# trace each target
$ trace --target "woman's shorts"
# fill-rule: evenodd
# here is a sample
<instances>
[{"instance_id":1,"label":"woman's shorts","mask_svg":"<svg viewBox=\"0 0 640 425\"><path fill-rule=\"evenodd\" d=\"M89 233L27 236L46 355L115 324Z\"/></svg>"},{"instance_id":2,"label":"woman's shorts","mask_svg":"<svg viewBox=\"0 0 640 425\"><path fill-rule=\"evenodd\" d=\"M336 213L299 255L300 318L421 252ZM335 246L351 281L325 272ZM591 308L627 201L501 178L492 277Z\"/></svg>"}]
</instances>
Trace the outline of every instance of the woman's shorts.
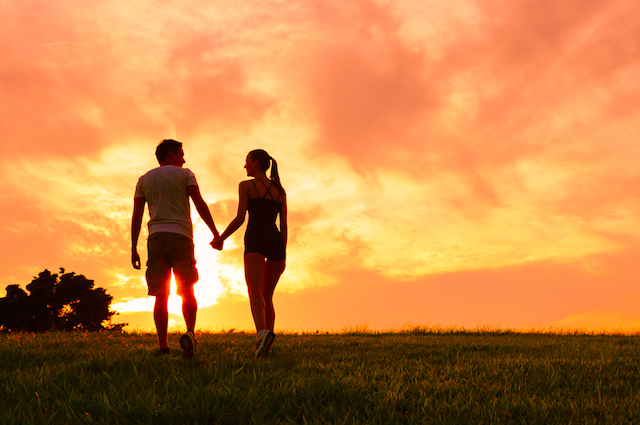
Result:
<instances>
[{"instance_id":1,"label":"woman's shorts","mask_svg":"<svg viewBox=\"0 0 640 425\"><path fill-rule=\"evenodd\" d=\"M277 235L269 238L259 238L245 237L245 254L250 253L258 253L264 256L269 261L285 260L286 256L284 240L279 232Z\"/></svg>"}]
</instances>

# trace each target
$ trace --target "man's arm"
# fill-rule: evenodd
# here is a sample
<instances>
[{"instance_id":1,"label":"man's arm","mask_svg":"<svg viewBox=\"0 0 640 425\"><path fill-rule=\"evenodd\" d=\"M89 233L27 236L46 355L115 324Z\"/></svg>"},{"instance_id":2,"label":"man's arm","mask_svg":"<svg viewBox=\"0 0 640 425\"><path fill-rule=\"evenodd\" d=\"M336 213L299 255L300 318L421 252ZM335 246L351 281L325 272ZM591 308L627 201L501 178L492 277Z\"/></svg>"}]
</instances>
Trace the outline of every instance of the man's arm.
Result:
<instances>
[{"instance_id":1,"label":"man's arm","mask_svg":"<svg viewBox=\"0 0 640 425\"><path fill-rule=\"evenodd\" d=\"M209 209L206 203L202 197L198 185L188 185L188 193L192 200L200 216L207 225L212 232L216 239L219 235L218 229L217 230Z\"/></svg>"},{"instance_id":2,"label":"man's arm","mask_svg":"<svg viewBox=\"0 0 640 425\"><path fill-rule=\"evenodd\" d=\"M146 203L146 199L142 197L135 197L134 200L134 205L132 218L131 225L131 243L132 241L131 249L132 255L131 259L133 267L136 269L141 269L140 257L137 251L137 245L141 229L144 212L144 208Z\"/></svg>"}]
</instances>

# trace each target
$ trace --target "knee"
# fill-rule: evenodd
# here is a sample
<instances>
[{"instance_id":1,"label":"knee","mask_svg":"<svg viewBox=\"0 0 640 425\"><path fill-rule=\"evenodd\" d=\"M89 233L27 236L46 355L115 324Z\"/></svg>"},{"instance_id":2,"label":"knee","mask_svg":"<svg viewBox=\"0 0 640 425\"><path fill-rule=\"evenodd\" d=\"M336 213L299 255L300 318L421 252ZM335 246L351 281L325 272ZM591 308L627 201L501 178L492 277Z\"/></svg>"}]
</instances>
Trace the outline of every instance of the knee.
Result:
<instances>
[{"instance_id":1,"label":"knee","mask_svg":"<svg viewBox=\"0 0 640 425\"><path fill-rule=\"evenodd\" d=\"M195 294L194 294L193 290L189 290L191 291L187 291L181 294L182 302L191 304L196 302Z\"/></svg>"},{"instance_id":2,"label":"knee","mask_svg":"<svg viewBox=\"0 0 640 425\"><path fill-rule=\"evenodd\" d=\"M261 287L257 285L248 285L248 289L249 295L253 297L256 296L262 297L263 295L263 291Z\"/></svg>"}]
</instances>

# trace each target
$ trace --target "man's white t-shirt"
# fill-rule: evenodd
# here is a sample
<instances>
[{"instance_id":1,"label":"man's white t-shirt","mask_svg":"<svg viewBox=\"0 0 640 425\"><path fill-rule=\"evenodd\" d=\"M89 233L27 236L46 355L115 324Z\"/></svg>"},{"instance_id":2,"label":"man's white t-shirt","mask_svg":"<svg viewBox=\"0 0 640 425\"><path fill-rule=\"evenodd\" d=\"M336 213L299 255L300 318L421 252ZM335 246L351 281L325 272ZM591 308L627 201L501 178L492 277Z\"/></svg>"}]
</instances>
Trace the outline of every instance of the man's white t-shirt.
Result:
<instances>
[{"instance_id":1,"label":"man's white t-shirt","mask_svg":"<svg viewBox=\"0 0 640 425\"><path fill-rule=\"evenodd\" d=\"M148 224L149 234L160 232L169 232L181 234L193 238L192 221L191 223L189 196L187 186L192 185L198 185L194 174L191 170L171 165L164 165L151 170L141 177L136 186L134 198L143 197L148 202L150 218Z\"/></svg>"}]
</instances>

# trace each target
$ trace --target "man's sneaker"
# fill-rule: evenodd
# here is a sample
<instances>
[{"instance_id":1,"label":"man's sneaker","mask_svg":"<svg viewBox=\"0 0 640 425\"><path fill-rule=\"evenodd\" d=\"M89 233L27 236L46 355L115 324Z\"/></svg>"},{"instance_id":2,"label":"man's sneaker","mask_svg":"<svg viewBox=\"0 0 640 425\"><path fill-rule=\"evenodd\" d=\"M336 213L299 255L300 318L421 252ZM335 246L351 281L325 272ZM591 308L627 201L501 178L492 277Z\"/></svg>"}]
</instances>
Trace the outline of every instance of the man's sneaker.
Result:
<instances>
[{"instance_id":1,"label":"man's sneaker","mask_svg":"<svg viewBox=\"0 0 640 425\"><path fill-rule=\"evenodd\" d=\"M262 357L266 357L268 354L268 350L273 341L275 337L274 333L268 330L264 329L257 334L255 347L256 349L254 354L256 358Z\"/></svg>"},{"instance_id":2,"label":"man's sneaker","mask_svg":"<svg viewBox=\"0 0 640 425\"><path fill-rule=\"evenodd\" d=\"M180 337L180 346L184 351L183 358L187 359L194 358L197 354L196 348L197 344L194 333L191 331L189 331Z\"/></svg>"},{"instance_id":3,"label":"man's sneaker","mask_svg":"<svg viewBox=\"0 0 640 425\"><path fill-rule=\"evenodd\" d=\"M171 353L169 348L165 348L163 349L158 349L154 354L155 357L158 357L166 355L170 355Z\"/></svg>"},{"instance_id":4,"label":"man's sneaker","mask_svg":"<svg viewBox=\"0 0 640 425\"><path fill-rule=\"evenodd\" d=\"M271 331L269 331L269 332L265 338L265 356L266 358L269 354L269 350L271 346L274 341L275 337L275 333Z\"/></svg>"}]
</instances>

